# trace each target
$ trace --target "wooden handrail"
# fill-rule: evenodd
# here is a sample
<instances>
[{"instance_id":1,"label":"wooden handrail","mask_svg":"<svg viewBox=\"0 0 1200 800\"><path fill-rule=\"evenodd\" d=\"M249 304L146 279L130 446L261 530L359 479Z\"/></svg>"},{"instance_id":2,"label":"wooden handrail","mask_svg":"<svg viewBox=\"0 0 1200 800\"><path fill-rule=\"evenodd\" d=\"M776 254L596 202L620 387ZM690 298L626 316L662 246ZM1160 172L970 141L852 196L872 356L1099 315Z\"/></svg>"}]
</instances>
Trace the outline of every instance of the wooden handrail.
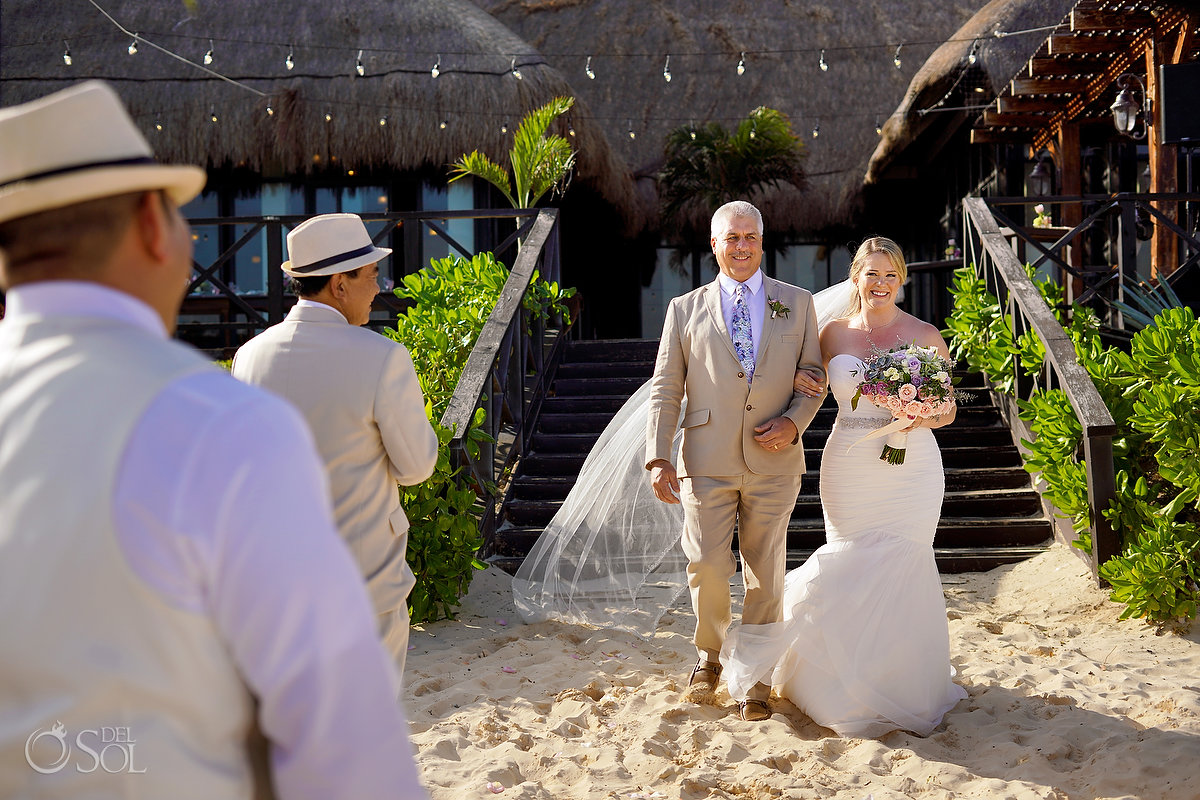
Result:
<instances>
[{"instance_id":1,"label":"wooden handrail","mask_svg":"<svg viewBox=\"0 0 1200 800\"><path fill-rule=\"evenodd\" d=\"M1007 291L1009 300L1019 311L1025 325L1018 330L1017 314L1012 315L1014 342L1022 329L1032 329L1045 347L1046 360L1058 377L1058 383L1066 394L1082 428L1091 521L1093 575L1107 559L1119 553L1118 539L1103 511L1108 509L1115 494L1115 477L1112 456L1112 437L1118 432L1115 422L1086 370L1078 361L1073 343L1029 278L984 200L977 197L967 197L963 201L968 239L974 231ZM984 265L977 263L976 270L984 269Z\"/></svg>"}]
</instances>

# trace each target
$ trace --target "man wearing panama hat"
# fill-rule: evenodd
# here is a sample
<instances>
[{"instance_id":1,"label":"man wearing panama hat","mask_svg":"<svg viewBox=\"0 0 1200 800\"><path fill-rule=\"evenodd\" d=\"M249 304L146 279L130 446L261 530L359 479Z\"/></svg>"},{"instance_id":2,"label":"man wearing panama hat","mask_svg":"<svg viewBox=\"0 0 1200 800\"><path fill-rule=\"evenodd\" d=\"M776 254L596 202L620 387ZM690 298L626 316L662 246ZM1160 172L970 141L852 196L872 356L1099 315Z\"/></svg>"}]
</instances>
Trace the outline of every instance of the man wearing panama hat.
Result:
<instances>
[{"instance_id":1,"label":"man wearing panama hat","mask_svg":"<svg viewBox=\"0 0 1200 800\"><path fill-rule=\"evenodd\" d=\"M0 283L7 292L7 314L0 331L0 605L0 797L248 798L271 788L279 797L422 797L391 669L376 639L369 603L352 560L336 532L320 463L301 417L283 401L233 380L169 336L192 267L190 230L177 208L200 192L206 176L198 167L160 165L115 93L102 82L87 82L31 103L0 110ZM248 744L266 741L266 754Z\"/></svg>"},{"instance_id":2,"label":"man wearing panama hat","mask_svg":"<svg viewBox=\"0 0 1200 800\"><path fill-rule=\"evenodd\" d=\"M295 404L307 420L327 469L337 525L358 564L376 613L380 638L403 674L410 630L406 599L416 580L406 561L408 522L400 503L397 484L413 485L429 477L436 465L438 441L425 412L425 403L409 352L400 344L365 328L377 290L378 262L392 251L374 245L360 217L349 212L315 216L296 227L287 236L289 259L281 267L293 280L300 298L283 322L263 332L237 350L232 369L233 376L276 393Z\"/></svg>"}]
</instances>

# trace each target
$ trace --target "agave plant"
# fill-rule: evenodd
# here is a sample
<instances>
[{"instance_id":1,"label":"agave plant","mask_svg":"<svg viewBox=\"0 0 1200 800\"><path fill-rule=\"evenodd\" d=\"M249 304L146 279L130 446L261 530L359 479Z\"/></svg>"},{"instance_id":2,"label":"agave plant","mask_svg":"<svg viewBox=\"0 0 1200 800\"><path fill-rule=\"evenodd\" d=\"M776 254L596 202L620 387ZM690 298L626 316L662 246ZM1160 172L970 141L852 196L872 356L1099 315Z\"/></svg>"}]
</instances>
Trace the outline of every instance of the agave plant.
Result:
<instances>
[{"instance_id":1,"label":"agave plant","mask_svg":"<svg viewBox=\"0 0 1200 800\"><path fill-rule=\"evenodd\" d=\"M509 159L512 169L512 179L506 169L478 150L465 154L452 164L450 182L469 176L478 177L495 185L514 209L531 208L548 192L560 184L568 175L575 161L575 152L566 138L555 134L546 134L552 121L572 107L574 99L570 97L559 97L532 111L523 119L516 131Z\"/></svg>"},{"instance_id":2,"label":"agave plant","mask_svg":"<svg viewBox=\"0 0 1200 800\"><path fill-rule=\"evenodd\" d=\"M1122 313L1126 330L1136 330L1153 326L1155 318L1165 310L1181 307L1185 305L1179 298L1167 280L1163 279L1156 288L1144 282L1125 285L1124 291L1127 298L1131 300L1132 304L1116 300L1110 301L1110 305Z\"/></svg>"}]
</instances>

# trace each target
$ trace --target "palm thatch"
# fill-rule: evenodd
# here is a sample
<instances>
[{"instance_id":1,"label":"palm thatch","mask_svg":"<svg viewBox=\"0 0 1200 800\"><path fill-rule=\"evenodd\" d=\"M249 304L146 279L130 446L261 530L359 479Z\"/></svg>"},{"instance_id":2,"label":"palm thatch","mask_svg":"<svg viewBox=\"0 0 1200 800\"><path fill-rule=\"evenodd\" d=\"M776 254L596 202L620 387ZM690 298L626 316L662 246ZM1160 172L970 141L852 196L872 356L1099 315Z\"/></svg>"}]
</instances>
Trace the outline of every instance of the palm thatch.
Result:
<instances>
[{"instance_id":1,"label":"palm thatch","mask_svg":"<svg viewBox=\"0 0 1200 800\"><path fill-rule=\"evenodd\" d=\"M861 190L868 157L879 139L875 129L896 107L914 73L931 52L972 16L986 0L827 0L816 2L703 0L648 2L644 0L475 0L482 7L526 39L571 81L636 177L640 191L653 194L668 131L679 126L717 121L729 128L759 105L785 113L806 144L808 185L804 191L783 185L756 197L771 231L817 232L850 225L861 204ZM589 53L595 79L588 79L583 70ZM901 45L901 69L893 65L896 46ZM743 52L745 70L740 76L735 68ZM663 75L669 53L671 80ZM822 48L828 71L819 69ZM810 135L819 124L819 137Z\"/></svg>"},{"instance_id":2,"label":"palm thatch","mask_svg":"<svg viewBox=\"0 0 1200 800\"><path fill-rule=\"evenodd\" d=\"M505 164L517 124L525 113L557 96L574 94L566 79L523 40L467 0L396 0L381 2L257 0L253 2L100 0L110 19L88 0L5 0L0 13L0 104L21 103L87 78L102 78L115 85L161 159L215 166L238 165L267 175L299 177L332 164L348 169L435 170L445 176L448 163L478 147ZM573 127L578 156L573 177L628 213L636 199L629 171L582 104L577 114L553 128L564 136ZM241 85L170 57L154 44L202 65L206 51L212 48L211 70ZM122 27L141 36L136 56L126 53L132 38ZM430 75L440 53L439 77ZM72 64L63 62L68 47Z\"/></svg>"},{"instance_id":3,"label":"palm thatch","mask_svg":"<svg viewBox=\"0 0 1200 800\"><path fill-rule=\"evenodd\" d=\"M874 183L886 177L887 172L899 159L918 164L937 155L941 144L960 127L976 117L981 109L995 98L1024 67L1051 32L1037 29L1059 24L1071 11L1078 0L992 0L936 50L915 74L901 102L884 127L881 139L871 157L866 176L866 183ZM995 32L1034 31L1030 33L997 37Z\"/></svg>"}]
</instances>

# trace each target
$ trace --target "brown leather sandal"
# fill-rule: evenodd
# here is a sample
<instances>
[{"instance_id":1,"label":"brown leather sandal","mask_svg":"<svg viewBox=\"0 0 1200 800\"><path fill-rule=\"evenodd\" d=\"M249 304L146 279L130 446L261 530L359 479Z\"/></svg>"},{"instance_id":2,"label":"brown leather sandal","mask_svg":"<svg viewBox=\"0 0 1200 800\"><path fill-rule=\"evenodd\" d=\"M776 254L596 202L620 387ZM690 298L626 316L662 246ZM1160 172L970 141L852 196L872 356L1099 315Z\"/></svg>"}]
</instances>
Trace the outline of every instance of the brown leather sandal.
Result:
<instances>
[{"instance_id":1,"label":"brown leather sandal","mask_svg":"<svg viewBox=\"0 0 1200 800\"><path fill-rule=\"evenodd\" d=\"M723 668L720 663L709 662L701 658L693 669L688 683L688 687L700 685L706 686L710 690L715 690L721 673Z\"/></svg>"},{"instance_id":2,"label":"brown leather sandal","mask_svg":"<svg viewBox=\"0 0 1200 800\"><path fill-rule=\"evenodd\" d=\"M737 702L740 717L743 721L752 722L762 721L771 718L771 708L768 701L754 698L745 698Z\"/></svg>"}]
</instances>

